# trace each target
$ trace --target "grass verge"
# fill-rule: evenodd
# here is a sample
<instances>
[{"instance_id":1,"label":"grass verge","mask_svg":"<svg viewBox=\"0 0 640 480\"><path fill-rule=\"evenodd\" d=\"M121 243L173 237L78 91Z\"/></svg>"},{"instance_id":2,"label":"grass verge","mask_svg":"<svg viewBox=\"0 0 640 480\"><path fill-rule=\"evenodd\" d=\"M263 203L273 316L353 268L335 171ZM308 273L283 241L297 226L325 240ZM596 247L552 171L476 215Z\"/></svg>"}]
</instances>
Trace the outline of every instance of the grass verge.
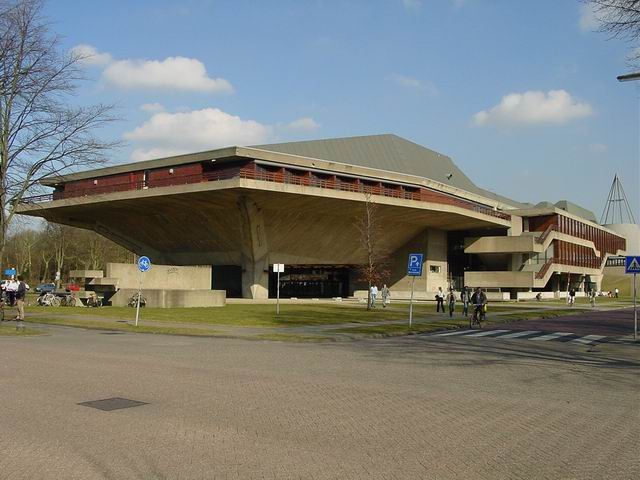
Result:
<instances>
[{"instance_id":1,"label":"grass verge","mask_svg":"<svg viewBox=\"0 0 640 480\"><path fill-rule=\"evenodd\" d=\"M119 324L97 321L90 321L83 319L77 319L51 318L39 317L28 321L32 321L38 323L65 326L99 330L128 332L178 335L195 336L216 336L220 334L214 330L208 329L165 327L142 325L137 326L124 323Z\"/></svg>"}]
</instances>

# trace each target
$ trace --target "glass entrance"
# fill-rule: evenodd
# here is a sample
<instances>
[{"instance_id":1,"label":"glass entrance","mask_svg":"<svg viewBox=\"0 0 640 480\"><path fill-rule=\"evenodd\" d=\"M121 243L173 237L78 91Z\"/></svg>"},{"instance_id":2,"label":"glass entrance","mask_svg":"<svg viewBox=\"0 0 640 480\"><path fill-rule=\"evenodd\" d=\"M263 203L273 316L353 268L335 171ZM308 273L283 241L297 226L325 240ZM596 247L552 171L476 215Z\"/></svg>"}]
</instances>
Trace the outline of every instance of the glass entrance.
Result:
<instances>
[{"instance_id":1,"label":"glass entrance","mask_svg":"<svg viewBox=\"0 0 640 480\"><path fill-rule=\"evenodd\" d=\"M343 266L330 266L324 265L320 266L300 265L291 266L285 265L285 272L280 274L280 298L320 298L347 297L349 293L349 267ZM270 265L269 280L269 298L276 298L277 276Z\"/></svg>"}]
</instances>

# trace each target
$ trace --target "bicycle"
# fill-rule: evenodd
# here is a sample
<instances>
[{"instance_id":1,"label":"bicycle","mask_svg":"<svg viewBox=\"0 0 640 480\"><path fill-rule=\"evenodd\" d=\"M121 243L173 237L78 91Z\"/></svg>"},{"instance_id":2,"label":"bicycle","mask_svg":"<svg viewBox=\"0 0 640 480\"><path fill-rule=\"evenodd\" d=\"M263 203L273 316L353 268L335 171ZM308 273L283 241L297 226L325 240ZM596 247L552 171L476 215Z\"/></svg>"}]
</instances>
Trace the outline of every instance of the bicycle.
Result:
<instances>
[{"instance_id":1,"label":"bicycle","mask_svg":"<svg viewBox=\"0 0 640 480\"><path fill-rule=\"evenodd\" d=\"M87 307L93 307L97 308L102 306L102 302L101 298L94 294L91 294L87 299L86 303Z\"/></svg>"},{"instance_id":2,"label":"bicycle","mask_svg":"<svg viewBox=\"0 0 640 480\"><path fill-rule=\"evenodd\" d=\"M37 298L37 304L41 306L45 306L60 307L61 301L59 297L52 293L46 293Z\"/></svg>"},{"instance_id":3,"label":"bicycle","mask_svg":"<svg viewBox=\"0 0 640 480\"><path fill-rule=\"evenodd\" d=\"M61 298L60 302L61 306L65 306L74 307L77 305L77 298L72 294L68 294Z\"/></svg>"},{"instance_id":4,"label":"bicycle","mask_svg":"<svg viewBox=\"0 0 640 480\"><path fill-rule=\"evenodd\" d=\"M486 321L486 308L484 304L475 304L473 313L470 318L470 322L469 326L472 330L475 327L482 328L482 323L480 322Z\"/></svg>"},{"instance_id":5,"label":"bicycle","mask_svg":"<svg viewBox=\"0 0 640 480\"><path fill-rule=\"evenodd\" d=\"M140 306L141 308L145 307L147 302L146 298L138 293L136 293L130 297L128 303L128 307L136 308L137 306L138 301L138 297L140 297Z\"/></svg>"}]
</instances>

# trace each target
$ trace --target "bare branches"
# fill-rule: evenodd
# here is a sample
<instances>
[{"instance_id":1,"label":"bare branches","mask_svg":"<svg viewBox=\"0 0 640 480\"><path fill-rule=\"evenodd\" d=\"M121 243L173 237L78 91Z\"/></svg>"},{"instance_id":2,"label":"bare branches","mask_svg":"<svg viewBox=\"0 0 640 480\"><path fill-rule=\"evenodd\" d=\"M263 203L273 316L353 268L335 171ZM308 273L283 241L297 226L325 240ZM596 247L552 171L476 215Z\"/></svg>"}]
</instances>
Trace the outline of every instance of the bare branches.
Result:
<instances>
[{"instance_id":1,"label":"bare branches","mask_svg":"<svg viewBox=\"0 0 640 480\"><path fill-rule=\"evenodd\" d=\"M115 146L116 142L105 142L95 135L96 130L115 120L110 105L98 105L87 107L73 105L78 80L84 79L79 64L80 56L61 52L59 38L50 32L42 14L42 0L0 0L0 206L0 251L3 246L7 227L13 216L13 205L29 192L38 188L38 182L47 176L65 174L81 168L85 169L105 162L106 152Z\"/></svg>"},{"instance_id":2,"label":"bare branches","mask_svg":"<svg viewBox=\"0 0 640 480\"><path fill-rule=\"evenodd\" d=\"M587 4L590 5L597 20L600 24L600 30L609 34L614 37L618 37L630 40L637 40L640 36L640 0L587 0Z\"/></svg>"},{"instance_id":3,"label":"bare branches","mask_svg":"<svg viewBox=\"0 0 640 480\"><path fill-rule=\"evenodd\" d=\"M372 201L372 197L370 193L365 193L365 205L361 216L356 219L355 225L360 235L360 245L366 256L366 263L358 267L358 271L360 279L368 284L368 296L367 309L369 309L371 304L370 291L372 285L380 283L390 274L385 268L387 253L382 246L381 238L383 233L383 227L380 220L378 212L378 205Z\"/></svg>"},{"instance_id":4,"label":"bare branches","mask_svg":"<svg viewBox=\"0 0 640 480\"><path fill-rule=\"evenodd\" d=\"M629 55L628 59L632 64L637 63L640 58L640 51L637 44L640 37L640 0L582 0L589 7L596 21L599 25L599 31L608 34L610 38L620 38L629 42L634 47Z\"/></svg>"}]
</instances>

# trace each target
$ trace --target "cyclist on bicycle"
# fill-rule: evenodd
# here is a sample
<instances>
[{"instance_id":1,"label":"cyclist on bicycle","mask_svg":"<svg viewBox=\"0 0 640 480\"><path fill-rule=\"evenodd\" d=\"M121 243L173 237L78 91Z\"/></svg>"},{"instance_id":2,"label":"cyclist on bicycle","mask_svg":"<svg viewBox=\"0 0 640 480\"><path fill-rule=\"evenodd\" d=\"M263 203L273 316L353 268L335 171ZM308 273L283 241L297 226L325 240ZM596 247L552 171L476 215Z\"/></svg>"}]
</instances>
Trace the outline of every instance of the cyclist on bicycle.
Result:
<instances>
[{"instance_id":1,"label":"cyclist on bicycle","mask_svg":"<svg viewBox=\"0 0 640 480\"><path fill-rule=\"evenodd\" d=\"M474 293L471 298L471 302L474 306L473 320L479 322L485 319L485 306L487 303L487 296L479 286Z\"/></svg>"}]
</instances>

